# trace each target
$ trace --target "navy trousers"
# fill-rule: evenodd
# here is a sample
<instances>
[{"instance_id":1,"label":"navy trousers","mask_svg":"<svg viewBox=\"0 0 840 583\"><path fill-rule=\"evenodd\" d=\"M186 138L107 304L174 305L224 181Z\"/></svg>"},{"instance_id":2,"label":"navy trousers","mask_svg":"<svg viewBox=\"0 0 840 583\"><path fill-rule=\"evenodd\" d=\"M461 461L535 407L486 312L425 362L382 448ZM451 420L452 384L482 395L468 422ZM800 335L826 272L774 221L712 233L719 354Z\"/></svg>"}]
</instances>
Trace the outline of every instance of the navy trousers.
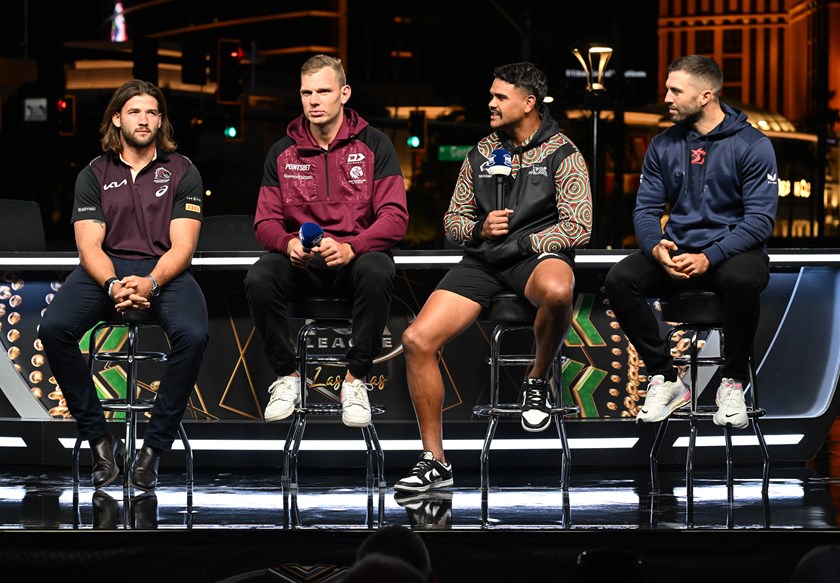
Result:
<instances>
[{"instance_id":1,"label":"navy trousers","mask_svg":"<svg viewBox=\"0 0 840 583\"><path fill-rule=\"evenodd\" d=\"M80 438L93 441L105 434L108 429L87 361L78 344L81 337L92 327L112 314L114 303L100 286L90 278L81 265L71 273L58 291L46 312L40 326L39 334L51 369L64 395L70 412L76 421ZM167 335L171 346L165 371L162 376L149 423L144 436L144 444L167 451L171 448L199 372L208 338L208 319L205 299L202 291L190 273L184 272L163 286L159 297L151 299L150 311ZM157 259L135 260L112 258L118 277L149 274Z\"/></svg>"}]
</instances>

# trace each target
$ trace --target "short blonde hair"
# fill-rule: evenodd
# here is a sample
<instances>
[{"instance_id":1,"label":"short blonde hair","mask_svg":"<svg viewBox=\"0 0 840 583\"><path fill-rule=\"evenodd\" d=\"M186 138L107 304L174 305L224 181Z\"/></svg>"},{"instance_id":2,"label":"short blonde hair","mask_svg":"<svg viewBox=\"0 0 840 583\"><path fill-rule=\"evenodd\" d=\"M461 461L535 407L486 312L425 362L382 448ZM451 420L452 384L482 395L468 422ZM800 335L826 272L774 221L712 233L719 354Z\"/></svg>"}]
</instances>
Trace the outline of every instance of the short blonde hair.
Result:
<instances>
[{"instance_id":1,"label":"short blonde hair","mask_svg":"<svg viewBox=\"0 0 840 583\"><path fill-rule=\"evenodd\" d=\"M346 75L341 60L337 58L322 54L318 54L308 59L301 67L301 75L310 75L326 67L330 68L335 72L339 87L343 87L347 84Z\"/></svg>"}]
</instances>

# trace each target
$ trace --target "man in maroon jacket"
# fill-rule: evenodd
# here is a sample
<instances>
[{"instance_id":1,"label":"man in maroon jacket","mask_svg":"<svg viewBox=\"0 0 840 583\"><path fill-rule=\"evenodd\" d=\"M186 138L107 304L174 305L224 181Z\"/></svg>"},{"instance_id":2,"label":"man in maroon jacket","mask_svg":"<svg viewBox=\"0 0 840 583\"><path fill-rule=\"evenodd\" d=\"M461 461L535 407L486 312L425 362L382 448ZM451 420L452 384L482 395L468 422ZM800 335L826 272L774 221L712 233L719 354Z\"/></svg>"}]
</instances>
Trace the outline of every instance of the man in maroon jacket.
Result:
<instances>
[{"instance_id":1,"label":"man in maroon jacket","mask_svg":"<svg viewBox=\"0 0 840 583\"><path fill-rule=\"evenodd\" d=\"M344 107L351 94L340 59L318 54L304 63L301 70L301 100L304 113L289 124L286 136L274 144L267 155L255 218L256 238L268 252L249 269L245 282L252 318L264 345L265 356L278 377L269 388L270 398L263 417L270 423L290 416L299 402L301 388L290 334L286 302L290 296L329 290L354 299L351 343L347 353L348 367L341 386L342 420L347 426L364 427L371 421L366 380L382 344L382 335L389 310L395 267L390 250L406 233L408 217L405 187L394 147L384 134L371 127L355 112ZM318 224L325 232L322 240L309 249L304 248L298 231L306 222Z\"/></svg>"}]
</instances>

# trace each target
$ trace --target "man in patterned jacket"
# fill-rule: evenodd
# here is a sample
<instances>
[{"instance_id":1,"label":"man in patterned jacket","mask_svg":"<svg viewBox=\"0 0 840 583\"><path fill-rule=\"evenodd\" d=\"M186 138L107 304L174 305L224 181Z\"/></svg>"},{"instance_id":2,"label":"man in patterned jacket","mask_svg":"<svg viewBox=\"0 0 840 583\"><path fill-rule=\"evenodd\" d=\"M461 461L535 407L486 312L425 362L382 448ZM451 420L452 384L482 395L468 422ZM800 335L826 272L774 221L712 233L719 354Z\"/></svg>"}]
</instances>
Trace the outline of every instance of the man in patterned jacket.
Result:
<instances>
[{"instance_id":1,"label":"man in patterned jacket","mask_svg":"<svg viewBox=\"0 0 840 583\"><path fill-rule=\"evenodd\" d=\"M591 229L591 195L585 162L574 144L561 131L542 102L547 92L546 76L531 63L515 63L496 68L490 92L489 112L492 134L481 140L464 161L444 222L447 239L464 247L464 259L447 273L403 336L408 383L418 420L424 450L411 472L395 484L396 491L421 492L453 484L452 467L446 460L442 442L442 410L444 387L437 358L440 349L474 322L496 293L512 290L538 308L534 326L536 349L535 362L522 389L522 426L529 431L543 431L550 423L549 370L570 325L574 283L574 249L588 243ZM511 153L512 167L505 204L498 210L495 201L495 178L487 172L496 149L506 149Z\"/></svg>"},{"instance_id":2,"label":"man in patterned jacket","mask_svg":"<svg viewBox=\"0 0 840 583\"><path fill-rule=\"evenodd\" d=\"M340 59L317 54L302 65L300 95L304 113L289 124L286 136L274 144L267 155L255 218L256 238L268 252L249 269L245 282L252 318L262 340L267 360L278 377L269 388L270 398L263 417L270 423L289 417L300 400L301 380L297 372L296 353L290 338L286 301L290 296L330 290L354 300L351 342L347 353L348 367L341 386L342 420L347 427L367 427L371 418L366 379L381 348L396 267L389 251L406 233L408 217L405 187L395 150L386 135L367 124L356 112L344 107L351 94ZM325 232L322 240L307 250L298 235L302 225L309 222L318 224Z\"/></svg>"}]
</instances>

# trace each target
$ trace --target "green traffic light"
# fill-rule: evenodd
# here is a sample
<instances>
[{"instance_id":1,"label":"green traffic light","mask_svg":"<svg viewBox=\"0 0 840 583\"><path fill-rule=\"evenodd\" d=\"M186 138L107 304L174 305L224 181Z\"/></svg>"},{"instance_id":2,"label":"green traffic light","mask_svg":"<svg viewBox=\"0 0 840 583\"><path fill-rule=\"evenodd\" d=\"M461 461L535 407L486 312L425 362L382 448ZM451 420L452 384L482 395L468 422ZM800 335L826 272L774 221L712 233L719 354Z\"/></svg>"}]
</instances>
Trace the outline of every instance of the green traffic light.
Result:
<instances>
[{"instance_id":1,"label":"green traffic light","mask_svg":"<svg viewBox=\"0 0 840 583\"><path fill-rule=\"evenodd\" d=\"M420 145L420 138L415 135L411 135L407 140L407 145L412 148L418 148Z\"/></svg>"},{"instance_id":2,"label":"green traffic light","mask_svg":"<svg viewBox=\"0 0 840 583\"><path fill-rule=\"evenodd\" d=\"M238 133L236 128L233 126L229 126L225 128L224 133L227 138L232 138L230 139L237 137Z\"/></svg>"}]
</instances>

